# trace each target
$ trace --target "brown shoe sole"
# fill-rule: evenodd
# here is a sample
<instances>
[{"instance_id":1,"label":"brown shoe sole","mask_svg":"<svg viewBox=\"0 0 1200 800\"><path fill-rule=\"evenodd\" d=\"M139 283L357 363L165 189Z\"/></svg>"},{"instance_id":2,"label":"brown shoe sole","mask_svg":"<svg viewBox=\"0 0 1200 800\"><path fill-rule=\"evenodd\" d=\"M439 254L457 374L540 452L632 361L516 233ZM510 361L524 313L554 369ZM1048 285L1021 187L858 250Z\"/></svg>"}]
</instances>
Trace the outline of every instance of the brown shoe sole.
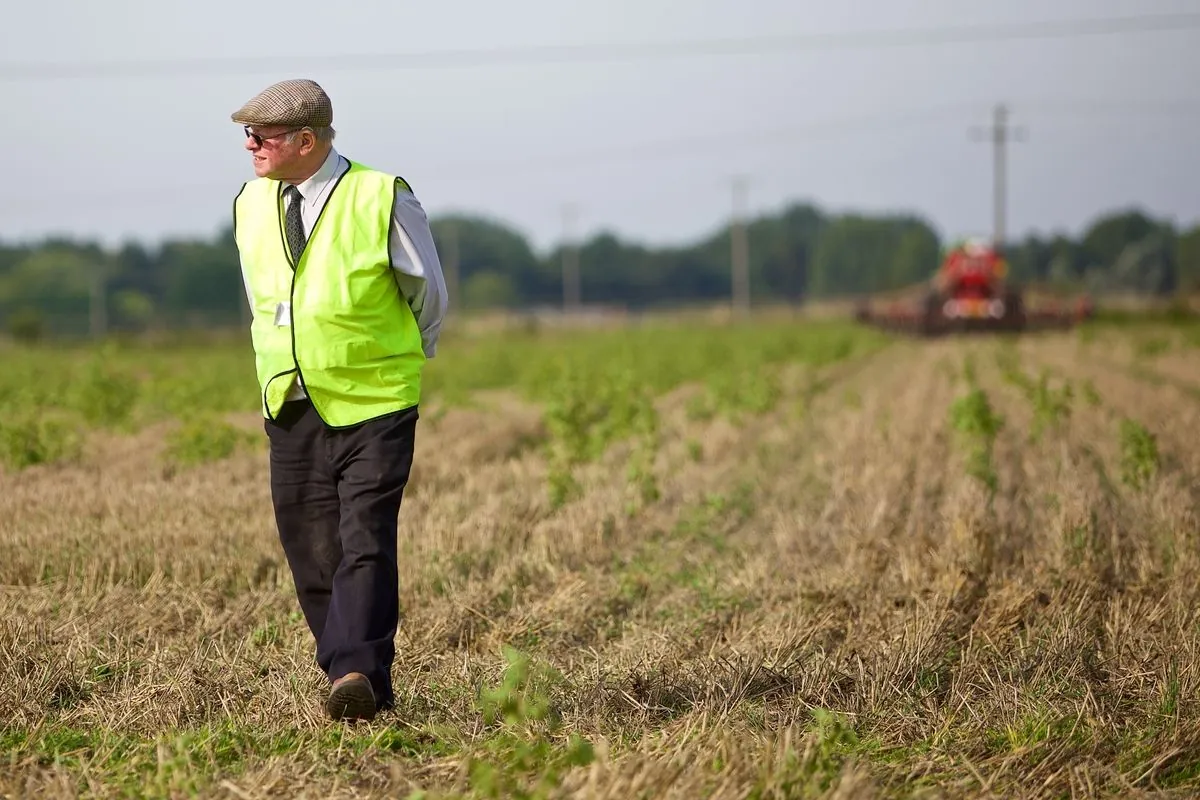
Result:
<instances>
[{"instance_id":1,"label":"brown shoe sole","mask_svg":"<svg viewBox=\"0 0 1200 800\"><path fill-rule=\"evenodd\" d=\"M332 719L359 719L370 720L375 716L377 708L370 684L360 681L348 681L332 690L326 702L326 710Z\"/></svg>"}]
</instances>

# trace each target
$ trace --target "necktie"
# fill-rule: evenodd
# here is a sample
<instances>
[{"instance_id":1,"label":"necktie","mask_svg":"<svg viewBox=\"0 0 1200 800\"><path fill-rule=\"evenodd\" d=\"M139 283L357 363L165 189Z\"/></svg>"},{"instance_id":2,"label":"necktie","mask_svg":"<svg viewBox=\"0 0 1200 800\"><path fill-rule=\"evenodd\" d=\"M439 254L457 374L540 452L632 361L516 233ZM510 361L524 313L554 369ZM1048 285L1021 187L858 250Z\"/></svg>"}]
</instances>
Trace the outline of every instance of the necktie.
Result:
<instances>
[{"instance_id":1,"label":"necktie","mask_svg":"<svg viewBox=\"0 0 1200 800\"><path fill-rule=\"evenodd\" d=\"M294 186L288 186L284 192L285 197L289 199L285 221L285 231L294 262L298 262L305 247L306 241L301 215L301 196L298 189Z\"/></svg>"}]
</instances>

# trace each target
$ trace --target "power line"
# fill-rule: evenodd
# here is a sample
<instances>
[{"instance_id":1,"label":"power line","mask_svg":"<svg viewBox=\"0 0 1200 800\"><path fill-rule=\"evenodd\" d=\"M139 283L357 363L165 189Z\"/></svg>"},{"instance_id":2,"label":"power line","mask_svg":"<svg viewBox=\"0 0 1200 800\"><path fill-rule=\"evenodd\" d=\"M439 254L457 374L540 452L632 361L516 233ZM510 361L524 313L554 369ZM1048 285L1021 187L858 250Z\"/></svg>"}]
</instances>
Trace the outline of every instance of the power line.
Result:
<instances>
[{"instance_id":1,"label":"power line","mask_svg":"<svg viewBox=\"0 0 1200 800\"><path fill-rule=\"evenodd\" d=\"M450 219L445 224L446 241L443 250L443 257L444 277L448 296L458 303L460 279L460 262L459 233L457 223L454 219Z\"/></svg>"},{"instance_id":2,"label":"power line","mask_svg":"<svg viewBox=\"0 0 1200 800\"><path fill-rule=\"evenodd\" d=\"M421 193L421 183L441 183L485 177L526 176L538 171L552 171L653 158L673 158L726 146L763 146L815 140L825 136L894 133L898 126L907 123L925 125L947 118L991 110L991 103L965 102L905 109L900 108L874 114L817 120L804 125L665 138L607 148L600 148L527 159L510 159L472 164L460 162L444 168L437 163L419 171L425 176L416 188ZM1144 114L1185 117L1200 115L1200 100L1188 98L1140 100L1101 100L1061 97L1022 100L1017 106L1047 115ZM74 195L79 200L103 200L106 208L134 208L185 200L191 193L209 191L228 192L245 178L237 174L226 181L172 185L175 192L165 198L159 194L162 185L117 188L107 192L81 192ZM58 203L57 195L46 195L25 191L11 205L0 200L0 210L24 210L43 201Z\"/></svg>"},{"instance_id":3,"label":"power line","mask_svg":"<svg viewBox=\"0 0 1200 800\"><path fill-rule=\"evenodd\" d=\"M1171 100L1167 99L1105 100L1070 98L1043 98L1022 101L1021 105L1023 109L1050 116L1058 114L1082 116L1112 114L1125 115L1136 114L1140 115L1174 117L1193 116L1200 112L1200 100L1188 98Z\"/></svg>"},{"instance_id":4,"label":"power line","mask_svg":"<svg viewBox=\"0 0 1200 800\"><path fill-rule=\"evenodd\" d=\"M582 305L581 276L578 245L574 235L574 225L579 215L579 207L573 203L566 203L561 207L563 229L562 256L562 272L564 311L568 313L579 311Z\"/></svg>"},{"instance_id":5,"label":"power line","mask_svg":"<svg viewBox=\"0 0 1200 800\"><path fill-rule=\"evenodd\" d=\"M238 74L300 69L308 73L333 70L462 69L500 66L531 66L634 61L656 61L694 57L757 55L802 51L902 47L1086 37L1130 33L1176 32L1200 28L1200 13L1165 14L963 25L922 28L770 35L735 38L731 37L685 41L585 43L562 45L534 45L491 48L438 50L401 53L310 55L293 59L286 56L190 58L75 62L11 62L0 64L0 80L46 80L74 78L178 76L188 74Z\"/></svg>"},{"instance_id":6,"label":"power line","mask_svg":"<svg viewBox=\"0 0 1200 800\"><path fill-rule=\"evenodd\" d=\"M675 157L691 151L702 151L721 146L736 145L746 146L767 144L773 142L792 142L831 136L845 136L860 132L889 131L904 123L926 124L940 117L951 117L975 113L989 106L976 101L919 108L897 109L886 112L817 120L802 125L673 137L523 160L507 160L501 163L471 165L460 161L453 170L435 172L439 178L453 178L457 174L473 177L490 174L525 174L530 170L567 168L579 165L592 165L614 161L628 161L649 158Z\"/></svg>"},{"instance_id":7,"label":"power line","mask_svg":"<svg viewBox=\"0 0 1200 800\"><path fill-rule=\"evenodd\" d=\"M550 171L653 158L686 156L690 152L702 152L725 146L740 145L744 146L809 141L830 135L849 135L893 132L901 124L930 124L941 118L990 110L992 104L964 102L813 121L804 125L671 137L606 148L599 148L533 158L474 163L458 162L447 169L435 164L423 170L426 182L436 183L485 177L525 176L538 171ZM1200 115L1200 100L1188 98L1137 100L1099 100L1063 97L1022 100L1018 106L1046 115L1141 114L1186 117ZM165 198L158 195L159 185L136 188L118 188L104 192L77 192L74 197L84 200L104 200L106 207L139 207L186 199L189 193L207 191L228 191L245 177L239 175L222 182L204 182L172 185L177 192ZM0 209L23 209L42 201L58 203L57 195L21 192L18 207L0 203Z\"/></svg>"},{"instance_id":8,"label":"power line","mask_svg":"<svg viewBox=\"0 0 1200 800\"><path fill-rule=\"evenodd\" d=\"M750 312L750 283L748 238L745 224L747 187L748 179L740 174L731 180L732 198L731 251L732 304L735 315L743 317Z\"/></svg>"},{"instance_id":9,"label":"power line","mask_svg":"<svg viewBox=\"0 0 1200 800\"><path fill-rule=\"evenodd\" d=\"M844 135L875 130L891 132L903 122L928 123L942 116L952 118L961 114L973 114L989 107L980 103L961 103L918 108L898 109L887 112L818 120L802 125L765 129L720 132L713 134L671 137L612 147L591 149L527 159L507 159L502 161L471 163L458 162L447 169L435 164L421 170L432 181L447 181L459 178L470 178L527 175L536 170L559 170L571 167L683 155L689 150L702 152L715 147L734 145L762 145L773 141L790 142L829 135ZM143 200L148 193L158 193L159 186L147 186L140 188L119 187L107 192L81 192L74 195L76 199L105 199L108 206L125 198ZM229 181L173 184L173 197L184 199L188 193L211 190L229 191L231 186L239 185L244 176L237 176ZM22 192L20 201L23 207L39 197L38 193ZM165 199L157 196L146 203L161 204ZM57 195L41 195L48 200L53 197L57 203Z\"/></svg>"}]
</instances>

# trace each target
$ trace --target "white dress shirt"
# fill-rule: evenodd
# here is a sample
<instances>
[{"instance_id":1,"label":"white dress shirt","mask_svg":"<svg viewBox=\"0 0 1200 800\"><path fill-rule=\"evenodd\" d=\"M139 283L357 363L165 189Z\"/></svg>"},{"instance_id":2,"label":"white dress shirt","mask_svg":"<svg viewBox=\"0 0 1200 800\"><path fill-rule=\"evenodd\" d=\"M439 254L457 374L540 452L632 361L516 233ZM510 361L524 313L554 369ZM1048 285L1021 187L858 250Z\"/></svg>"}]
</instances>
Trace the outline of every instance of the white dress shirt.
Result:
<instances>
[{"instance_id":1,"label":"white dress shirt","mask_svg":"<svg viewBox=\"0 0 1200 800\"><path fill-rule=\"evenodd\" d=\"M435 356L442 323L448 307L448 299L445 281L426 213L414 194L398 183L389 238L389 253L399 289L412 310L421 334L423 349L427 359ZM301 196L301 215L306 237L309 235L337 179L349 169L349 163L332 147L330 154L314 175L296 186ZM304 398L305 394L298 374L287 399L291 400ZM293 200L285 197L285 212ZM245 289L250 296L248 281Z\"/></svg>"}]
</instances>

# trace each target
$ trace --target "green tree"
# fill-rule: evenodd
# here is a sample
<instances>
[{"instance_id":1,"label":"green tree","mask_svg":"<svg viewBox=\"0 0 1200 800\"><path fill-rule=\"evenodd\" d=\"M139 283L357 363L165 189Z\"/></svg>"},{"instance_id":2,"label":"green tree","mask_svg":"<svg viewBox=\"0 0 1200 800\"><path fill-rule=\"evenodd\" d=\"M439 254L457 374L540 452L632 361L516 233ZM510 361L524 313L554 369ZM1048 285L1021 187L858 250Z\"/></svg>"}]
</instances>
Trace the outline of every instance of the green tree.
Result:
<instances>
[{"instance_id":1,"label":"green tree","mask_svg":"<svg viewBox=\"0 0 1200 800\"><path fill-rule=\"evenodd\" d=\"M1091 225L1082 238L1079 248L1083 268L1086 272L1107 276L1106 283L1109 287L1156 293L1171 291L1176 283L1174 229L1169 223L1157 221L1141 211L1123 210L1101 216Z\"/></svg>"},{"instance_id":2,"label":"green tree","mask_svg":"<svg viewBox=\"0 0 1200 800\"><path fill-rule=\"evenodd\" d=\"M497 271L482 271L473 273L463 284L461 306L470 310L505 308L511 308L517 305L519 295L511 278Z\"/></svg>"},{"instance_id":3,"label":"green tree","mask_svg":"<svg viewBox=\"0 0 1200 800\"><path fill-rule=\"evenodd\" d=\"M108 321L115 328L139 329L152 322L232 323L243 318L244 292L231 226L208 238L178 239L154 248L131 240L110 253L95 244L60 237L35 244L0 245L0 320L7 328L15 315L44 324L46 332L86 331L95 271L105 270ZM826 214L811 204L799 203L747 220L752 299L757 302L885 291L926 280L939 265L939 237L923 219L910 215ZM1015 280L1144 292L1166 292L1200 286L1200 225L1177 233L1171 224L1136 210L1123 209L1099 216L1078 240L1062 234L1027 237L1007 248ZM724 223L689 244L653 247L603 231L580 243L579 255L584 301L644 308L699 302L727 302L731 293L731 227ZM463 213L431 219L434 238L445 263L457 254L461 295L451 301L459 308L558 306L563 298L561 249L538 255L522 232L497 220Z\"/></svg>"},{"instance_id":4,"label":"green tree","mask_svg":"<svg viewBox=\"0 0 1200 800\"><path fill-rule=\"evenodd\" d=\"M917 219L906 217L870 218L856 213L835 219L822 233L814 259L811 288L814 295L827 295L880 291L899 288L915 279L926 279L937 267L938 240L933 230ZM909 243L904 245L906 235L912 236Z\"/></svg>"},{"instance_id":5,"label":"green tree","mask_svg":"<svg viewBox=\"0 0 1200 800\"><path fill-rule=\"evenodd\" d=\"M1188 292L1200 291L1200 224L1195 226L1178 236L1175 243L1175 259L1177 270L1178 288Z\"/></svg>"},{"instance_id":6,"label":"green tree","mask_svg":"<svg viewBox=\"0 0 1200 800\"><path fill-rule=\"evenodd\" d=\"M430 225L436 247L444 263L451 255L452 250L457 250L459 281L465 296L471 278L482 272L506 276L516 298L527 301L542 302L554 296L561 297L561 281L535 255L527 239L519 232L497 221L478 216L466 215L449 215L431 220Z\"/></svg>"},{"instance_id":7,"label":"green tree","mask_svg":"<svg viewBox=\"0 0 1200 800\"><path fill-rule=\"evenodd\" d=\"M162 299L164 310L175 315L185 312L193 312L205 317L217 319L235 319L245 295L238 257L228 242L209 243L194 241L172 241L163 246L159 259L159 268L163 274L164 288Z\"/></svg>"},{"instance_id":8,"label":"green tree","mask_svg":"<svg viewBox=\"0 0 1200 800\"><path fill-rule=\"evenodd\" d=\"M1137 243L1159 230L1160 225L1140 211L1123 211L1101 216L1086 230L1079 245L1085 268L1097 266L1106 268L1111 267L1129 246Z\"/></svg>"},{"instance_id":9,"label":"green tree","mask_svg":"<svg viewBox=\"0 0 1200 800\"><path fill-rule=\"evenodd\" d=\"M0 277L0 307L8 314L20 309L39 310L48 321L48 328L83 330L89 312L92 294L92 282L96 276L96 271L106 269L106 256L92 248L82 248L60 243L53 243L30 251L26 256Z\"/></svg>"},{"instance_id":10,"label":"green tree","mask_svg":"<svg viewBox=\"0 0 1200 800\"><path fill-rule=\"evenodd\" d=\"M913 226L908 227L900 234L892 264L891 274L888 281L891 287L901 287L929 280L939 267L941 245L937 236L928 226Z\"/></svg>"}]
</instances>

